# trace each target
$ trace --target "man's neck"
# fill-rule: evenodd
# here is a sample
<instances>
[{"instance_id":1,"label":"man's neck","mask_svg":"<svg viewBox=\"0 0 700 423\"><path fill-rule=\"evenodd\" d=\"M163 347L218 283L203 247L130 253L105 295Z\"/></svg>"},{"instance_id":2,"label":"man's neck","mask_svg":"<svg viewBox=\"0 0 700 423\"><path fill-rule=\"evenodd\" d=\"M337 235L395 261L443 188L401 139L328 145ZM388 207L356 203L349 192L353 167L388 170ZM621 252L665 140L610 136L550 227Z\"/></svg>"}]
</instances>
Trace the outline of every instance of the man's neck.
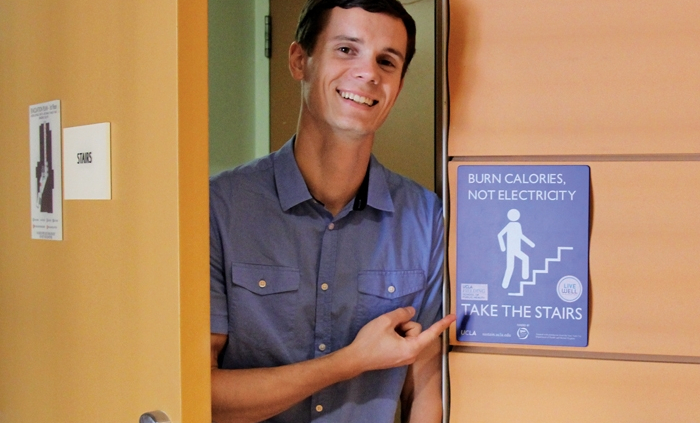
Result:
<instances>
[{"instance_id":1,"label":"man's neck","mask_svg":"<svg viewBox=\"0 0 700 423\"><path fill-rule=\"evenodd\" d=\"M370 158L373 140L373 136L357 139L335 135L323 136L315 131L304 131L300 129L297 134L294 149L295 158L302 175L312 196L319 201L335 216L354 198L366 174Z\"/></svg>"}]
</instances>

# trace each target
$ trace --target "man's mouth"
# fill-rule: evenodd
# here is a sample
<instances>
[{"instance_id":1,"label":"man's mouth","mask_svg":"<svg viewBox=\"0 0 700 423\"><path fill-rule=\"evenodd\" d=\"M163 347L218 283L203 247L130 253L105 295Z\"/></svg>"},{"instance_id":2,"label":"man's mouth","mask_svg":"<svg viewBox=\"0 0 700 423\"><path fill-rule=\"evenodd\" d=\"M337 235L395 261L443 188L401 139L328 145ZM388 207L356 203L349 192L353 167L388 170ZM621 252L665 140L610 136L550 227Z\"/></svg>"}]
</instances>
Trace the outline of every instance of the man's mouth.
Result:
<instances>
[{"instance_id":1,"label":"man's mouth","mask_svg":"<svg viewBox=\"0 0 700 423\"><path fill-rule=\"evenodd\" d=\"M364 104L370 107L377 105L378 101L366 97L351 93L337 90L341 97L348 99L360 104Z\"/></svg>"}]
</instances>

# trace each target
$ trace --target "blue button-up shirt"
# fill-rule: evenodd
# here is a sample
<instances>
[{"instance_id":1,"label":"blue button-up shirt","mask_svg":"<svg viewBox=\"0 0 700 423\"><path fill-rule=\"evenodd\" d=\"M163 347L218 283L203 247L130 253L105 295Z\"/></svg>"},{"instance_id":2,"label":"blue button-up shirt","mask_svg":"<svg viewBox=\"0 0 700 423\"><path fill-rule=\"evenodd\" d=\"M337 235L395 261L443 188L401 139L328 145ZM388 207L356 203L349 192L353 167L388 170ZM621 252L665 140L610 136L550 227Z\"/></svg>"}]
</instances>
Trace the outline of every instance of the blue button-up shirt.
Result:
<instances>
[{"instance_id":1,"label":"blue button-up shirt","mask_svg":"<svg viewBox=\"0 0 700 423\"><path fill-rule=\"evenodd\" d=\"M292 139L277 152L216 176L210 181L211 269L211 332L228 335L229 339L221 358L220 367L234 369L279 366L320 357L347 346L366 323L382 314L403 306L413 306L418 310L414 319L426 328L440 317L443 252L443 229L441 205L436 195L406 178L387 170L373 156L370 163L367 205L363 210L354 210L352 201L335 217L311 196L295 161ZM367 372L353 379L330 386L268 421L273 422L392 422L406 374L406 367Z\"/></svg>"}]
</instances>

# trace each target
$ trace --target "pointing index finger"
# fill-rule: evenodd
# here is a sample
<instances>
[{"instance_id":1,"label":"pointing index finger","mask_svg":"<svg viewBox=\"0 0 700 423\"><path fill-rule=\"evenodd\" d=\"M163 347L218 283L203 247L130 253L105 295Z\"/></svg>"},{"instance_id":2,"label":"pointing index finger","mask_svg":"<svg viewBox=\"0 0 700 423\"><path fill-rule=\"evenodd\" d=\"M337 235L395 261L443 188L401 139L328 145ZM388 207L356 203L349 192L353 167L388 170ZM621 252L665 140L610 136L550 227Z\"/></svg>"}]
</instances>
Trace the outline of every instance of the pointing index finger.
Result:
<instances>
[{"instance_id":1,"label":"pointing index finger","mask_svg":"<svg viewBox=\"0 0 700 423\"><path fill-rule=\"evenodd\" d=\"M454 314L450 314L436 322L428 328L423 331L418 337L422 342L429 343L433 339L438 337L456 320L456 316Z\"/></svg>"}]
</instances>

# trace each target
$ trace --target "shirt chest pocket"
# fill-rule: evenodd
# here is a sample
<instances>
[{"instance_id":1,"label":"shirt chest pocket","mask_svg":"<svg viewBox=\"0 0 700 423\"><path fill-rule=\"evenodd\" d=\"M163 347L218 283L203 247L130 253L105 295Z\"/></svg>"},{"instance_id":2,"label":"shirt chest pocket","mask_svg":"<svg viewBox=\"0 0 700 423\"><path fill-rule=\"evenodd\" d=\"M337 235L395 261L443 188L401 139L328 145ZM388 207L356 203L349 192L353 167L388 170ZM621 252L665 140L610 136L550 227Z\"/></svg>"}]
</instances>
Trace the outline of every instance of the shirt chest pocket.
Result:
<instances>
[{"instance_id":1,"label":"shirt chest pocket","mask_svg":"<svg viewBox=\"0 0 700 423\"><path fill-rule=\"evenodd\" d=\"M403 270L399 271L363 271L358 274L358 299L354 324L355 332L359 331L366 323L381 315L401 307L412 306L419 312L422 302L426 285L426 278L423 270Z\"/></svg>"},{"instance_id":2,"label":"shirt chest pocket","mask_svg":"<svg viewBox=\"0 0 700 423\"><path fill-rule=\"evenodd\" d=\"M300 310L298 306L299 300L300 274L297 268L251 264L233 264L229 299L229 330L237 342L235 348L246 349L245 354L258 351L262 348L269 348L266 340L271 337L291 337L294 332L294 322L298 322Z\"/></svg>"}]
</instances>

